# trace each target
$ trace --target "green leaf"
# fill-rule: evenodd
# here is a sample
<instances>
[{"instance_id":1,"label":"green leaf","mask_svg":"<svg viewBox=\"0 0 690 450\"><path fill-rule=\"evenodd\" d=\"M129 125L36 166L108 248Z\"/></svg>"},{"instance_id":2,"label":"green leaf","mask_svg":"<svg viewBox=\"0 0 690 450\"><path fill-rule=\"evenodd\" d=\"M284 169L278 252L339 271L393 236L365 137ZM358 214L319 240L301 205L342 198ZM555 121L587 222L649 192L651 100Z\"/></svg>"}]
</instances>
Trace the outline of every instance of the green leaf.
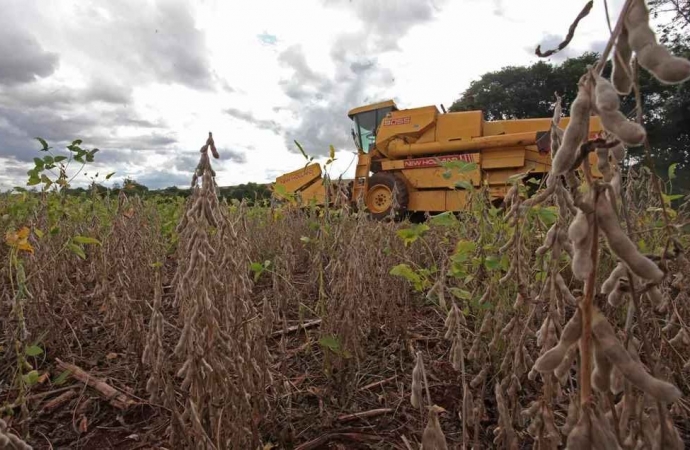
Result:
<instances>
[{"instance_id":1,"label":"green leaf","mask_svg":"<svg viewBox=\"0 0 690 450\"><path fill-rule=\"evenodd\" d=\"M330 160L334 160L335 158L335 149L333 145L330 145L329 149L330 151L329 156Z\"/></svg>"},{"instance_id":2,"label":"green leaf","mask_svg":"<svg viewBox=\"0 0 690 450\"><path fill-rule=\"evenodd\" d=\"M395 233L403 240L405 247L414 242L426 233L430 228L427 224L416 224L408 228L399 230Z\"/></svg>"},{"instance_id":3,"label":"green leaf","mask_svg":"<svg viewBox=\"0 0 690 450\"><path fill-rule=\"evenodd\" d=\"M65 369L59 376L54 379L52 383L57 386L58 386L64 383L70 375L70 371L66 370Z\"/></svg>"},{"instance_id":4,"label":"green leaf","mask_svg":"<svg viewBox=\"0 0 690 450\"><path fill-rule=\"evenodd\" d=\"M50 148L45 140L39 137L35 137L35 139L39 141L41 143L42 147L41 151L46 151Z\"/></svg>"},{"instance_id":5,"label":"green leaf","mask_svg":"<svg viewBox=\"0 0 690 450\"><path fill-rule=\"evenodd\" d=\"M674 163L670 165L668 169L668 174L669 180L672 180L676 178L676 171L678 163Z\"/></svg>"},{"instance_id":6,"label":"green leaf","mask_svg":"<svg viewBox=\"0 0 690 450\"><path fill-rule=\"evenodd\" d=\"M108 174L107 174L105 178L107 180L108 180L117 172L112 172Z\"/></svg>"},{"instance_id":7,"label":"green leaf","mask_svg":"<svg viewBox=\"0 0 690 450\"><path fill-rule=\"evenodd\" d=\"M294 142L300 151L304 158L308 160L309 159L307 155L301 145L295 140L294 141Z\"/></svg>"},{"instance_id":8,"label":"green leaf","mask_svg":"<svg viewBox=\"0 0 690 450\"><path fill-rule=\"evenodd\" d=\"M37 356L43 353L43 350L38 346L34 345L26 348L25 353L27 356L31 356L32 357Z\"/></svg>"},{"instance_id":9,"label":"green leaf","mask_svg":"<svg viewBox=\"0 0 690 450\"><path fill-rule=\"evenodd\" d=\"M500 260L497 256L491 255L490 255L485 258L484 263L485 267L489 270L496 270L500 268L501 267Z\"/></svg>"},{"instance_id":10,"label":"green leaf","mask_svg":"<svg viewBox=\"0 0 690 450\"><path fill-rule=\"evenodd\" d=\"M76 236L73 238L73 242L75 242L79 244L92 244L101 245L101 243L98 239L82 236Z\"/></svg>"},{"instance_id":11,"label":"green leaf","mask_svg":"<svg viewBox=\"0 0 690 450\"><path fill-rule=\"evenodd\" d=\"M37 169L41 169L44 167L44 163L43 159L35 157L34 160L35 165Z\"/></svg>"},{"instance_id":12,"label":"green leaf","mask_svg":"<svg viewBox=\"0 0 690 450\"><path fill-rule=\"evenodd\" d=\"M307 243L311 242L311 238L310 238L306 236L302 236L300 239L300 241L304 243Z\"/></svg>"},{"instance_id":13,"label":"green leaf","mask_svg":"<svg viewBox=\"0 0 690 450\"><path fill-rule=\"evenodd\" d=\"M45 174L41 174L40 181L46 185L45 187L46 189L50 187L53 183Z\"/></svg>"},{"instance_id":14,"label":"green leaf","mask_svg":"<svg viewBox=\"0 0 690 450\"><path fill-rule=\"evenodd\" d=\"M39 239L43 238L44 234L40 229L36 228L35 227L34 232Z\"/></svg>"},{"instance_id":15,"label":"green leaf","mask_svg":"<svg viewBox=\"0 0 690 450\"><path fill-rule=\"evenodd\" d=\"M67 159L67 157L63 156L57 156L54 158L54 162L57 163L63 161Z\"/></svg>"},{"instance_id":16,"label":"green leaf","mask_svg":"<svg viewBox=\"0 0 690 450\"><path fill-rule=\"evenodd\" d=\"M476 248L476 243L473 241L461 240L456 243L455 253L461 255L467 255L474 252Z\"/></svg>"},{"instance_id":17,"label":"green leaf","mask_svg":"<svg viewBox=\"0 0 690 450\"><path fill-rule=\"evenodd\" d=\"M404 278L415 286L415 288L422 286L422 278L409 266L403 263L395 266L388 272L392 275L397 276Z\"/></svg>"},{"instance_id":18,"label":"green leaf","mask_svg":"<svg viewBox=\"0 0 690 450\"><path fill-rule=\"evenodd\" d=\"M456 297L460 299L468 300L471 299L471 293L465 290L454 287L455 288L450 288L449 291Z\"/></svg>"},{"instance_id":19,"label":"green leaf","mask_svg":"<svg viewBox=\"0 0 690 450\"><path fill-rule=\"evenodd\" d=\"M455 187L460 188L466 190L473 190L473 186L470 181L465 180L461 180L455 183Z\"/></svg>"},{"instance_id":20,"label":"green leaf","mask_svg":"<svg viewBox=\"0 0 690 450\"><path fill-rule=\"evenodd\" d=\"M431 223L435 225L448 227L456 225L458 222L454 215L452 211L449 211L433 216L430 220Z\"/></svg>"},{"instance_id":21,"label":"green leaf","mask_svg":"<svg viewBox=\"0 0 690 450\"><path fill-rule=\"evenodd\" d=\"M476 170L478 166L476 162L468 162L460 160L442 161L436 157L436 162L441 166L449 170L455 169L459 174L467 173Z\"/></svg>"},{"instance_id":22,"label":"green leaf","mask_svg":"<svg viewBox=\"0 0 690 450\"><path fill-rule=\"evenodd\" d=\"M680 194L676 194L668 195L661 193L665 206L670 206L672 201L675 200L679 199L684 198L684 195Z\"/></svg>"},{"instance_id":23,"label":"green leaf","mask_svg":"<svg viewBox=\"0 0 690 450\"><path fill-rule=\"evenodd\" d=\"M333 335L327 335L320 338L318 342L320 346L327 348L332 351L336 353L340 353L341 346L340 342L337 336Z\"/></svg>"},{"instance_id":24,"label":"green leaf","mask_svg":"<svg viewBox=\"0 0 690 450\"><path fill-rule=\"evenodd\" d=\"M60 228L56 226L55 226L51 228L49 232L52 235L56 235L60 232Z\"/></svg>"},{"instance_id":25,"label":"green leaf","mask_svg":"<svg viewBox=\"0 0 690 450\"><path fill-rule=\"evenodd\" d=\"M536 212L537 216L541 219L545 226L549 227L555 223L558 218L558 214L556 212L555 207L549 207L545 208L541 207L535 207L533 210Z\"/></svg>"},{"instance_id":26,"label":"green leaf","mask_svg":"<svg viewBox=\"0 0 690 450\"><path fill-rule=\"evenodd\" d=\"M31 386L35 385L38 381L39 380L39 376L38 371L34 370L33 370L23 375L22 378L24 382L27 386Z\"/></svg>"},{"instance_id":27,"label":"green leaf","mask_svg":"<svg viewBox=\"0 0 690 450\"><path fill-rule=\"evenodd\" d=\"M82 259L86 259L86 257L85 253L82 248L75 244L71 243L69 245L68 243L68 248L74 253Z\"/></svg>"},{"instance_id":28,"label":"green leaf","mask_svg":"<svg viewBox=\"0 0 690 450\"><path fill-rule=\"evenodd\" d=\"M519 174L515 174L509 177L507 180L508 183L513 184L526 177L528 173L517 173Z\"/></svg>"}]
</instances>

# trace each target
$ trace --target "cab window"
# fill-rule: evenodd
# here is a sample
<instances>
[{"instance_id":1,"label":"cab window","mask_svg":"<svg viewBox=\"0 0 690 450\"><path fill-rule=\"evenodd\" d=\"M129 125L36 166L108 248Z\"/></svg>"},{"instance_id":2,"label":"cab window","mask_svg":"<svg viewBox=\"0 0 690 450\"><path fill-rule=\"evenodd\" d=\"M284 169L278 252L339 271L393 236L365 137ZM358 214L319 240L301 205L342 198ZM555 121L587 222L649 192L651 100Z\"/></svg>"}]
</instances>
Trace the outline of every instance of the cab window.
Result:
<instances>
[{"instance_id":1,"label":"cab window","mask_svg":"<svg viewBox=\"0 0 690 450\"><path fill-rule=\"evenodd\" d=\"M390 107L359 113L354 118L356 129L356 135L360 148L366 153L375 147L375 134L382 120L393 109Z\"/></svg>"}]
</instances>

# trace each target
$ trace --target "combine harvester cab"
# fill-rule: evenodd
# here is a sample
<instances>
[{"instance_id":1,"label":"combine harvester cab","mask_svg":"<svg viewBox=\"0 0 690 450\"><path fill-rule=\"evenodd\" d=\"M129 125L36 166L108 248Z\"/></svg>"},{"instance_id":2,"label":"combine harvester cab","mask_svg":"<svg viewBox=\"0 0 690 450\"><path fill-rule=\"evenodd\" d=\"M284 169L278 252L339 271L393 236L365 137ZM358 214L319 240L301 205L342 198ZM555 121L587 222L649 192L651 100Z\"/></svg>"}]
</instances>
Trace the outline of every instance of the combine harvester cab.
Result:
<instances>
[{"instance_id":1,"label":"combine harvester cab","mask_svg":"<svg viewBox=\"0 0 690 450\"><path fill-rule=\"evenodd\" d=\"M532 177L540 178L550 170L550 130L552 119L548 118L484 121L483 111L476 111L441 113L434 105L400 110L392 100L352 109L348 114L353 123L352 133L358 152L358 159L353 182L348 194L353 205L361 200L372 217L379 220L392 216L401 217L409 212L434 213L462 211L466 206L468 193L464 187L488 186L491 201L498 203L503 199L509 188L509 178L514 175L529 172ZM325 201L325 191L322 183L317 183L318 187L306 187L309 177L320 177L320 167L299 178L296 170L277 179L290 192L304 180L304 192L321 204ZM590 139L596 138L603 129L598 116L591 116L590 121ZM596 154L590 153L589 160L594 176L601 176L596 169ZM561 130L567 126L570 118L562 117L559 124ZM449 175L443 164L455 161Z\"/></svg>"}]
</instances>

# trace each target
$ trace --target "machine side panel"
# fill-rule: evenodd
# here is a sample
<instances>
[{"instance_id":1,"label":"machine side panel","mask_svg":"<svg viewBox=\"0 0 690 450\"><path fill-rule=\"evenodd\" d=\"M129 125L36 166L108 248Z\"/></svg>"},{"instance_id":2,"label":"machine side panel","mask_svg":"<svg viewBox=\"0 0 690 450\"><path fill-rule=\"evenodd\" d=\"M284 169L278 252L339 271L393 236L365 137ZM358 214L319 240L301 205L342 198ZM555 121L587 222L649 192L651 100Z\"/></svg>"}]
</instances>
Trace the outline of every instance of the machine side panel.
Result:
<instances>
[{"instance_id":1,"label":"machine side panel","mask_svg":"<svg viewBox=\"0 0 690 450\"><path fill-rule=\"evenodd\" d=\"M526 149L525 147L508 147L502 148L486 149L482 150L482 168L486 170L490 169L509 168L516 168L524 166L525 161Z\"/></svg>"},{"instance_id":2,"label":"machine side panel","mask_svg":"<svg viewBox=\"0 0 690 450\"><path fill-rule=\"evenodd\" d=\"M294 192L320 178L322 173L320 164L315 163L308 166L277 177L276 183L284 186L288 192Z\"/></svg>"},{"instance_id":3,"label":"machine side panel","mask_svg":"<svg viewBox=\"0 0 690 450\"><path fill-rule=\"evenodd\" d=\"M445 142L457 140L468 140L482 136L482 127L483 119L481 110L464 112L451 113L439 115L437 119L436 132L438 142Z\"/></svg>"}]
</instances>

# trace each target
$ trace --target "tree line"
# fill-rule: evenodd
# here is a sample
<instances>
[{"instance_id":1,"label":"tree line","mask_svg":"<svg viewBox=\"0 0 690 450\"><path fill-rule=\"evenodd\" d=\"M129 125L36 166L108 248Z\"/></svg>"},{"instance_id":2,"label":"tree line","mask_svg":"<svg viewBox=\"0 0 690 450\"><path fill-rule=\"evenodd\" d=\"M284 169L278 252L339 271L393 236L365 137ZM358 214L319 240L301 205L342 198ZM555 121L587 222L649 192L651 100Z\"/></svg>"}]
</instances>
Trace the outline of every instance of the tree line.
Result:
<instances>
[{"instance_id":1,"label":"tree line","mask_svg":"<svg viewBox=\"0 0 690 450\"><path fill-rule=\"evenodd\" d=\"M554 92L563 97L563 114L569 116L569 108L577 94L577 81L590 65L596 64L600 55L596 52L586 52L580 56L566 59L560 64L539 61L527 66L509 66L485 74L471 84L450 107L448 111L484 110L485 120L503 120L550 117L553 113ZM673 186L675 192L690 192L690 119L690 84L686 83L670 86L662 84L645 70L639 70L639 89L642 107L642 116L648 135L655 172L665 178L671 166L675 167L676 175ZM678 56L690 57L690 1L676 2L657 0L650 2L652 14L662 11L676 11L669 22L661 25L658 30L659 40L668 46ZM635 90L621 99L621 110L632 120L636 120L637 112ZM644 146L629 148L624 166L636 166L644 163ZM610 59L603 72L604 77L610 77L612 66Z\"/></svg>"}]
</instances>

